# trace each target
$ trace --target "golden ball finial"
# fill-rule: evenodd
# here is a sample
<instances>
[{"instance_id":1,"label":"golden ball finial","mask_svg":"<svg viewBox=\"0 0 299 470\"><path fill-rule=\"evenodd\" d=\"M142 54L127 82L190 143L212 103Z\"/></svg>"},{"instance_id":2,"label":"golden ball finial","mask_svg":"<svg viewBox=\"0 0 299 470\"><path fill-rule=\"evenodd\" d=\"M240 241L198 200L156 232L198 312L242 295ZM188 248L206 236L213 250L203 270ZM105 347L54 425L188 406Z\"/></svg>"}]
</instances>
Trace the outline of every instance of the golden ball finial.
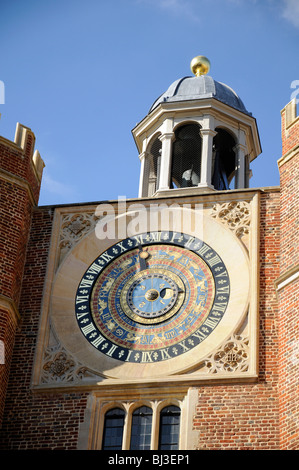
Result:
<instances>
[{"instance_id":1,"label":"golden ball finial","mask_svg":"<svg viewBox=\"0 0 299 470\"><path fill-rule=\"evenodd\" d=\"M192 73L197 76L204 75L208 73L210 69L210 62L205 56L199 55L192 59L190 66Z\"/></svg>"}]
</instances>

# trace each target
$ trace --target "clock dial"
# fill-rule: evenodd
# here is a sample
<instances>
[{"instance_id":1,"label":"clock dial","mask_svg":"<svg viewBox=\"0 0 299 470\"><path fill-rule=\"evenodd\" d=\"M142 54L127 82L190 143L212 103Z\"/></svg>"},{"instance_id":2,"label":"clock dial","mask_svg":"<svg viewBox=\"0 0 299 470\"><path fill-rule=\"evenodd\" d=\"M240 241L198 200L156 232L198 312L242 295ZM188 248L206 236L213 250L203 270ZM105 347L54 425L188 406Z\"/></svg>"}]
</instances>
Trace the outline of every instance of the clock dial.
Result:
<instances>
[{"instance_id":1,"label":"clock dial","mask_svg":"<svg viewBox=\"0 0 299 470\"><path fill-rule=\"evenodd\" d=\"M145 323L159 321L164 321L166 313L173 316L174 308L180 306L182 302L184 291L184 287L180 279L176 276L168 274L167 270L155 267L135 274L132 279L129 279L121 294L121 305L127 316L132 318L138 322ZM179 284L181 287L179 291Z\"/></svg>"},{"instance_id":2,"label":"clock dial","mask_svg":"<svg viewBox=\"0 0 299 470\"><path fill-rule=\"evenodd\" d=\"M174 358L191 350L208 337L221 321L228 305L230 294L230 285L228 272L221 258L211 247L195 237L173 232L151 232L122 240L109 248L96 259L86 271L78 287L76 298L76 318L81 331L90 344L103 354L120 361L139 363L159 362Z\"/></svg>"}]
</instances>

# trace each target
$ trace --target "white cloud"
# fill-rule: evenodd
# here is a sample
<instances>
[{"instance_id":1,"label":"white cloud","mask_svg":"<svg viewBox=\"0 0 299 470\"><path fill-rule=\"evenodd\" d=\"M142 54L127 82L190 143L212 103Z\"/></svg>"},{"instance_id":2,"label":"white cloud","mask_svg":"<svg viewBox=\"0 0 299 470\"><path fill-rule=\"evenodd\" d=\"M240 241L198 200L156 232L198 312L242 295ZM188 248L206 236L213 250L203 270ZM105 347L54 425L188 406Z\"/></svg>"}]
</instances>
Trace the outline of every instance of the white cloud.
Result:
<instances>
[{"instance_id":1,"label":"white cloud","mask_svg":"<svg viewBox=\"0 0 299 470\"><path fill-rule=\"evenodd\" d=\"M60 182L59 181L52 178L49 174L45 173L44 172L42 183L42 188L43 192L45 192L53 194L62 197L70 197L74 195L74 190L72 187Z\"/></svg>"},{"instance_id":2,"label":"white cloud","mask_svg":"<svg viewBox=\"0 0 299 470\"><path fill-rule=\"evenodd\" d=\"M294 26L299 27L299 0L283 0L284 5L283 14L282 12L283 17L294 25Z\"/></svg>"},{"instance_id":3,"label":"white cloud","mask_svg":"<svg viewBox=\"0 0 299 470\"><path fill-rule=\"evenodd\" d=\"M267 4L270 8L271 6L276 10L276 14L281 16L296 27L299 27L299 0L217 0L223 5L223 3L234 5L237 7L241 7L245 4L249 3L258 7ZM137 3L144 3L161 9L168 13L178 16L184 16L197 22L201 20L198 15L199 5L199 0L136 0ZM201 1L206 4L211 0L201 0Z\"/></svg>"}]
</instances>

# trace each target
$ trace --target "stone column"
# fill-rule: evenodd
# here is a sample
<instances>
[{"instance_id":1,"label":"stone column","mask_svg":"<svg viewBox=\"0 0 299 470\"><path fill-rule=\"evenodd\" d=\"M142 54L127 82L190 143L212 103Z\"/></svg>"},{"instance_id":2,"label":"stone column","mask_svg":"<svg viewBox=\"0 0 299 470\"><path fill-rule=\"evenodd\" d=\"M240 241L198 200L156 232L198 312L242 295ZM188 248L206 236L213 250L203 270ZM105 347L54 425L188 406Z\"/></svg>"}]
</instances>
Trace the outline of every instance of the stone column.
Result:
<instances>
[{"instance_id":1,"label":"stone column","mask_svg":"<svg viewBox=\"0 0 299 470\"><path fill-rule=\"evenodd\" d=\"M163 134L158 138L161 140L162 144L161 164L160 171L159 186L158 190L162 190L169 189L171 172L171 164L172 144L175 134L172 132L168 132Z\"/></svg>"},{"instance_id":2,"label":"stone column","mask_svg":"<svg viewBox=\"0 0 299 470\"><path fill-rule=\"evenodd\" d=\"M201 178L199 186L208 187L212 188L212 157L213 143L213 139L217 132L209 128L205 128L200 130L202 138L202 144L201 167Z\"/></svg>"},{"instance_id":3,"label":"stone column","mask_svg":"<svg viewBox=\"0 0 299 470\"><path fill-rule=\"evenodd\" d=\"M236 168L235 185L235 189L242 189L246 187L246 154L247 150L246 146L240 143L234 147L234 151L236 152Z\"/></svg>"},{"instance_id":4,"label":"stone column","mask_svg":"<svg viewBox=\"0 0 299 470\"><path fill-rule=\"evenodd\" d=\"M139 155L140 163L141 161L140 175L139 186L139 190L138 197L143 197L144 195L144 185L145 167L145 157L146 153L144 152L143 152Z\"/></svg>"}]
</instances>

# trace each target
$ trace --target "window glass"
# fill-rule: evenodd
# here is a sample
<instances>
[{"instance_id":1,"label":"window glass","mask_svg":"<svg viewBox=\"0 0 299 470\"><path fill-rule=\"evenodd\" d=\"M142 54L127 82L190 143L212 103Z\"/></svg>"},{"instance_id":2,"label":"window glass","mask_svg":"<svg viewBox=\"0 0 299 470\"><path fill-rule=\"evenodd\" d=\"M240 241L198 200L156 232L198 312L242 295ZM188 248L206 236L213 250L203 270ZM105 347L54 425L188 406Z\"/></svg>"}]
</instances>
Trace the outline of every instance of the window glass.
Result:
<instances>
[{"instance_id":1,"label":"window glass","mask_svg":"<svg viewBox=\"0 0 299 470\"><path fill-rule=\"evenodd\" d=\"M179 440L180 418L180 408L175 406L169 406L162 409L160 415L160 422L159 445L159 450L177 450L179 447Z\"/></svg>"},{"instance_id":2,"label":"window glass","mask_svg":"<svg viewBox=\"0 0 299 470\"><path fill-rule=\"evenodd\" d=\"M131 442L130 449L135 450L150 450L151 440L152 416L152 411L150 407L143 406L134 411L132 417Z\"/></svg>"},{"instance_id":3,"label":"window glass","mask_svg":"<svg viewBox=\"0 0 299 470\"><path fill-rule=\"evenodd\" d=\"M114 408L106 413L105 418L104 428L102 450L122 450L122 443L124 422L125 414L124 410L118 408Z\"/></svg>"}]
</instances>

